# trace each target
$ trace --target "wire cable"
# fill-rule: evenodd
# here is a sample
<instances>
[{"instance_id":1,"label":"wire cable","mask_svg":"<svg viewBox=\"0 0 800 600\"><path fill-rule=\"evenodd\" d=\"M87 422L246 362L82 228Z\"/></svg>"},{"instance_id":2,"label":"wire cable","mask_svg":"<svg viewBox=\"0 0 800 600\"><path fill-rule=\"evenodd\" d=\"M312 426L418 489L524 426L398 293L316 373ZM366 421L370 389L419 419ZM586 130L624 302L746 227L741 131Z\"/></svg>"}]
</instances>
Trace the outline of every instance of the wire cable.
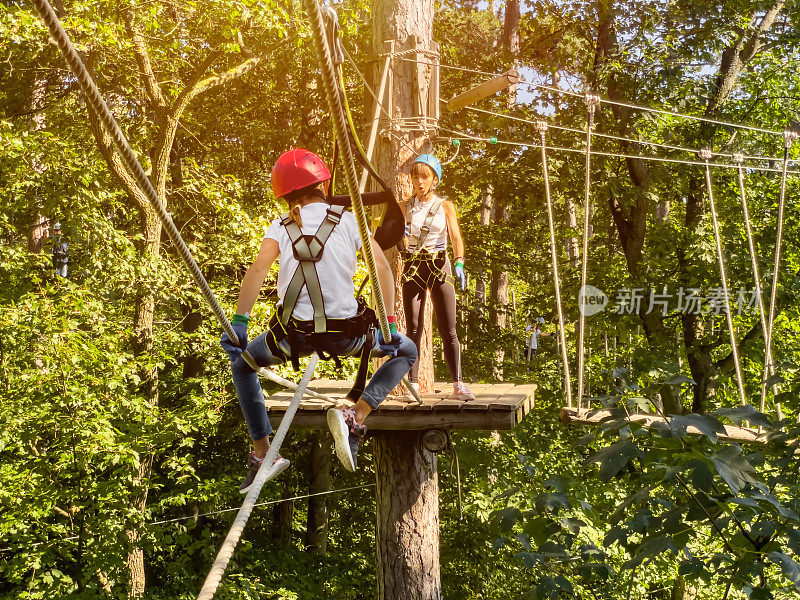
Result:
<instances>
[{"instance_id":1,"label":"wire cable","mask_svg":"<svg viewBox=\"0 0 800 600\"><path fill-rule=\"evenodd\" d=\"M701 150L697 148L691 148L632 138L597 132L593 132L593 136L618 141L638 144L678 151L686 152L695 155ZM539 121L527 119L484 109L467 106L463 108L473 112L486 114L532 125L537 125ZM732 159L737 156L747 160L778 161L779 157L770 157L730 153L724 153L716 152L714 156L721 156ZM574 133L585 133L583 130L569 127L556 125L548 122L548 127Z\"/></svg>"},{"instance_id":2,"label":"wire cable","mask_svg":"<svg viewBox=\"0 0 800 600\"><path fill-rule=\"evenodd\" d=\"M734 161L738 163L739 167L737 171L740 196L743 212L745 228L752 268L760 320L765 343L767 339L767 324L761 282L761 276L759 270L754 239L752 232L749 210L746 194L743 168L738 157L734 155ZM760 411L764 413L766 396L766 380L774 374L774 369L770 345L765 345L765 358L761 386L761 394ZM776 406L779 416L782 421L780 404L776 402ZM777 386L773 383L773 394L777 395Z\"/></svg>"},{"instance_id":3,"label":"wire cable","mask_svg":"<svg viewBox=\"0 0 800 600\"><path fill-rule=\"evenodd\" d=\"M451 140L455 139L507 145L527 148L540 146L538 141L523 141L525 142L502 140L491 137L483 137L443 127L439 130L451 134L456 137L441 136ZM627 154L593 150L593 155L621 158L627 158L699 166L705 166L703 161L652 156ZM572 148L553 146L547 146L548 150L583 154L584 150ZM753 166L746 166L746 170L782 173L782 169L776 168ZM738 164L720 163L711 163L711 166L725 168L739 168ZM800 174L800 170L787 170L788 174Z\"/></svg>"},{"instance_id":4,"label":"wire cable","mask_svg":"<svg viewBox=\"0 0 800 600\"><path fill-rule=\"evenodd\" d=\"M635 110L640 110L662 115L696 121L774 135L783 135L783 132L734 122L665 110L642 105L612 100L600 97L600 103L614 105ZM582 98L586 95L556 87L532 82L520 81L516 84L537 88L563 95L567 95ZM439 67L495 77L500 74L439 63ZM429 63L412 59L400 58L403 60L425 64Z\"/></svg>"},{"instance_id":5,"label":"wire cable","mask_svg":"<svg viewBox=\"0 0 800 600\"><path fill-rule=\"evenodd\" d=\"M771 346L776 304L777 287L779 279L784 215L789 152L793 143L799 135L794 131L788 129L784 134L784 156L779 198L776 238L774 256L774 265L767 324L765 347L765 363L773 358ZM774 370L774 365L770 364L770 369Z\"/></svg>"},{"instance_id":6,"label":"wire cable","mask_svg":"<svg viewBox=\"0 0 800 600\"><path fill-rule=\"evenodd\" d=\"M258 508L278 504L285 502L305 499L337 493L366 488L375 487L375 483L336 489L327 491L295 496L262 502L254 504L254 508ZM148 527L174 523L204 517L218 515L240 510L236 507L224 509L174 518L147 522L143 524ZM80 536L75 535L64 538L26 544L19 544L18 548L0 548L0 552L10 552L19 551L19 546L32 547L77 540Z\"/></svg>"}]
</instances>

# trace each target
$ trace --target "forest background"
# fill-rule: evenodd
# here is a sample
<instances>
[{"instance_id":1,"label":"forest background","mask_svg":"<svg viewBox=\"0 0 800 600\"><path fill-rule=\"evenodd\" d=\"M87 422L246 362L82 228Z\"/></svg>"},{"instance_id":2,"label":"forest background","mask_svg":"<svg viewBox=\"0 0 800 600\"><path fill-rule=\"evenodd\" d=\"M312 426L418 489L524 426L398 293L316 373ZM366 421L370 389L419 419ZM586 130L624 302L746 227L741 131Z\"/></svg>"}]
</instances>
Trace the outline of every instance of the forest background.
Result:
<instances>
[{"instance_id":1,"label":"forest background","mask_svg":"<svg viewBox=\"0 0 800 600\"><path fill-rule=\"evenodd\" d=\"M540 338L540 349L529 364L522 353L526 325L541 315L552 333L557 322L538 134L533 126L463 110L443 116L442 126L478 137L530 142L519 146L463 140L441 183L459 211L471 284L458 298L465 381L538 382L535 411L514 432L452 435L461 464L462 514L448 457L440 461L442 595L447 598L793 598L800 588L800 490L795 440L798 436L798 180L790 173L774 340L776 372L763 413L739 405L724 313L683 313L673 306L613 312L615 289L714 289L720 285L703 170L695 165L595 156L591 166L593 206L588 282L611 295L610 309L589 318L587 380L593 404L675 414L656 432L616 419L591 432L558 423L565 396L555 337ZM143 198L130 179L28 2L0 1L0 199L0 598L192 598L229 526L242 471L248 444L215 322ZM294 145L330 155L331 137L304 14L298 1L56 1L56 8L211 285L232 314L241 278L268 223L283 210L270 193L268 174L277 154ZM442 44L442 64L497 74L516 60L528 80L580 92L574 97L525 85L483 101L483 107L581 130L587 125L584 93L781 131L798 116L800 10L796 3L692 0L490 3L446 0L436 4L433 38ZM374 478L368 444L355 474L331 466L327 496L277 502L256 510L217 598L374 598ZM775 158L746 164L781 168L782 137L603 104L597 115L597 132L685 147ZM581 153L549 153L571 368L575 375L577 301L580 273L571 255L582 217L584 159ZM712 170L731 289L754 289L735 170ZM746 170L746 185L765 296L770 292L780 173ZM261 495L264 502L321 491L309 477L311 461L330 463L330 441L324 434L292 433L284 450L294 467ZM764 344L757 313L750 310L734 316L749 403L760 410ZM383 0L337 2L346 48L372 79L371 14ZM770 430L770 443L747 447L719 441L720 424L745 421ZM68 278L54 276L46 233L59 220L71 244ZM596 137L596 150L695 160L693 154ZM444 68L441 97L450 98L486 78L478 73ZM353 68L344 66L352 106L366 108L370 101ZM583 150L584 135L550 129L552 145ZM450 139L438 138L428 147L443 159L456 151ZM272 301L260 301L251 329L263 329ZM702 428L703 436L685 436L688 424ZM274 272L264 294L274 297Z\"/></svg>"}]
</instances>

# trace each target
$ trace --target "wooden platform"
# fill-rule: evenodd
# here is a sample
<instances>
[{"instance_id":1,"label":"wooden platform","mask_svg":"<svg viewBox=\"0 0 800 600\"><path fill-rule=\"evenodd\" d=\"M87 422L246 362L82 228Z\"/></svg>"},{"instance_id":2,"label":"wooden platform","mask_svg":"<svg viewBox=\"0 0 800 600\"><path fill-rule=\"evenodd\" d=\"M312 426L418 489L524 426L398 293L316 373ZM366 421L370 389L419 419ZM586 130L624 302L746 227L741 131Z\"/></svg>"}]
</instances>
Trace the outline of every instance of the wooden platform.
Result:
<instances>
[{"instance_id":1,"label":"wooden platform","mask_svg":"<svg viewBox=\"0 0 800 600\"><path fill-rule=\"evenodd\" d=\"M518 425L531 409L534 402L535 384L517 385L511 383L489 384L467 384L476 397L473 401L455 400L452 396L452 383L436 382L435 393L422 395L423 406L388 397L364 422L367 427L374 430L419 430L432 429L509 430ZM325 412L331 404L303 401L292 423L291 429L327 429ZM287 390L265 398L265 403L272 426L277 428L292 397L291 391ZM353 382L320 379L311 382L309 387L318 392L337 398L344 398Z\"/></svg>"}]
</instances>

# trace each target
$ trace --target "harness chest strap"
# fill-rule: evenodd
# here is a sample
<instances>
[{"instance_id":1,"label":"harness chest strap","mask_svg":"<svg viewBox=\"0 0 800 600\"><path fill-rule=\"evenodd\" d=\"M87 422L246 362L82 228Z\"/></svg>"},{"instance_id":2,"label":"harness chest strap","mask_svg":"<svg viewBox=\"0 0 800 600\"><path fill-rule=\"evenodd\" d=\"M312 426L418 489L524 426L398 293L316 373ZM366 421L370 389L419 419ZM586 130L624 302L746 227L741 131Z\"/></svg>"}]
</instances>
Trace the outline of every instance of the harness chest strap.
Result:
<instances>
[{"instance_id":1,"label":"harness chest strap","mask_svg":"<svg viewBox=\"0 0 800 600\"><path fill-rule=\"evenodd\" d=\"M414 250L409 252L412 254L419 252L423 247L430 230L433 220L438 212L445 199L437 198L428 208L422 227L420 229L420 233ZM411 210L407 210L406 217L406 224L410 230L413 215Z\"/></svg>"},{"instance_id":2,"label":"harness chest strap","mask_svg":"<svg viewBox=\"0 0 800 600\"><path fill-rule=\"evenodd\" d=\"M313 309L314 333L325 333L327 329L323 295L315 265L322 258L325 244L333 230L340 221L345 208L344 206L334 206L328 209L325 218L314 235L303 235L301 229L288 214L283 217L281 223L285 228L292 243L293 253L299 264L287 288L284 298L281 314L281 321L284 327L288 325L303 286L306 287Z\"/></svg>"}]
</instances>

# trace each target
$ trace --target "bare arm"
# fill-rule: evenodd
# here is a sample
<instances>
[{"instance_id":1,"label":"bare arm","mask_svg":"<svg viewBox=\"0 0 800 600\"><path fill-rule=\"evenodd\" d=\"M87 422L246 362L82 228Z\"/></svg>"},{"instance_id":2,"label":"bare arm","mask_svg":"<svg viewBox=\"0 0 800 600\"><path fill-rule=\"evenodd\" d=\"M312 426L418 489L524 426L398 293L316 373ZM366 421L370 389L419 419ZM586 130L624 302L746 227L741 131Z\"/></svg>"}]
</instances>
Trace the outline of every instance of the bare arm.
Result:
<instances>
[{"instance_id":1,"label":"bare arm","mask_svg":"<svg viewBox=\"0 0 800 600\"><path fill-rule=\"evenodd\" d=\"M238 314L249 314L255 304L268 271L280 254L278 242L269 238L265 238L262 242L257 257L253 263L248 269L244 276L238 298L237 311Z\"/></svg>"},{"instance_id":2,"label":"bare arm","mask_svg":"<svg viewBox=\"0 0 800 600\"><path fill-rule=\"evenodd\" d=\"M375 241L373 237L370 237L370 241L375 260L379 283L386 311L387 316L394 316L395 312L394 308L395 302L395 291L394 278L390 266L380 245Z\"/></svg>"},{"instance_id":3,"label":"bare arm","mask_svg":"<svg viewBox=\"0 0 800 600\"><path fill-rule=\"evenodd\" d=\"M452 202L448 201L443 202L447 225L453 249L454 257L463 259L464 255L464 246L459 227L458 220L455 208Z\"/></svg>"}]
</instances>

